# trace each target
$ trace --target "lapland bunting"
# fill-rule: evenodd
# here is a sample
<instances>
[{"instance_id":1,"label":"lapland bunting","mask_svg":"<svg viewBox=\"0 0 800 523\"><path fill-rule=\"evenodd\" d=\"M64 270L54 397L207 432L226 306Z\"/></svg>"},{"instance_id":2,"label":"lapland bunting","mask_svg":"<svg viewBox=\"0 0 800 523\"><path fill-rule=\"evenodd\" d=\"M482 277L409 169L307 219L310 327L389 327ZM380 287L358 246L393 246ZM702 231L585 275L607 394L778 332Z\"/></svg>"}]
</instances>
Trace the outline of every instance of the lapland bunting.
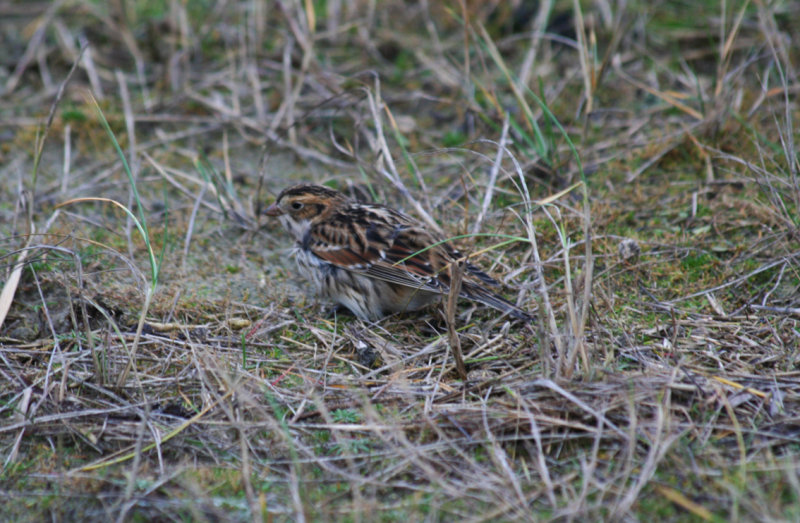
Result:
<instances>
[{"instance_id":1,"label":"lapland bunting","mask_svg":"<svg viewBox=\"0 0 800 523\"><path fill-rule=\"evenodd\" d=\"M392 313L420 309L449 294L452 266L466 259L458 251L426 230L420 222L400 212L378 204L360 203L335 190L323 186L302 184L285 189L264 212L267 216L276 217L296 241L295 254L300 273L312 283L319 295L345 307L361 320L374 321ZM526 321L533 319L530 315L502 297L486 289L484 285L499 285L496 281L473 265L466 262L459 296L482 303Z\"/></svg>"}]
</instances>

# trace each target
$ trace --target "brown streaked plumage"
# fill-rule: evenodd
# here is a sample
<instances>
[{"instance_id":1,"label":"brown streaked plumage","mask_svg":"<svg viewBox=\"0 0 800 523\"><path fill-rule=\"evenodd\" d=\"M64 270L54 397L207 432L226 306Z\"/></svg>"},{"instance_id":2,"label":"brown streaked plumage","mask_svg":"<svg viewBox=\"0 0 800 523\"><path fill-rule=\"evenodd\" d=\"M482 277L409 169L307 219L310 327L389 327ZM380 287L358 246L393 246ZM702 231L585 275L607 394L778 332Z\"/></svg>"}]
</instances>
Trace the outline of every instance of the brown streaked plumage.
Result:
<instances>
[{"instance_id":1,"label":"brown streaked plumage","mask_svg":"<svg viewBox=\"0 0 800 523\"><path fill-rule=\"evenodd\" d=\"M316 185L297 185L284 190L273 204L266 209L265 214L277 218L296 240L295 252L299 269L314 285L320 295L346 307L363 320L377 320L388 314L409 310L416 310L434 302L449 293L451 265L465 259L460 253L427 231L419 221L383 205L360 203L335 190ZM527 321L533 319L529 314L483 286L500 284L473 265L467 262L459 296L485 304Z\"/></svg>"}]
</instances>

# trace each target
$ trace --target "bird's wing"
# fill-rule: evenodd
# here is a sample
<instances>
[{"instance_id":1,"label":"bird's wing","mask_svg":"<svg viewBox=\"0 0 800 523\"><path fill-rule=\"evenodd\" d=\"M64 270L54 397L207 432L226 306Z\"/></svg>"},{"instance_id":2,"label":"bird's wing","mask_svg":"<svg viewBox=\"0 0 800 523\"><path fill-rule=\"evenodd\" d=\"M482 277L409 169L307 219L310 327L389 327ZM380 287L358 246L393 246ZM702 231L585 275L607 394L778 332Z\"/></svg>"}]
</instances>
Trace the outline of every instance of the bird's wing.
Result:
<instances>
[{"instance_id":1,"label":"bird's wing","mask_svg":"<svg viewBox=\"0 0 800 523\"><path fill-rule=\"evenodd\" d=\"M311 227L303 242L303 247L308 249L321 259L339 268L388 282L434 293L447 294L450 289L450 266L463 258L458 252L446 243L441 243L421 225L403 214L381 206L358 205ZM465 262L464 267L468 276L476 278L479 282L464 278L459 296L478 301L527 321L533 319L530 315L502 297L484 288L481 284L499 285L496 281L473 265Z\"/></svg>"},{"instance_id":2,"label":"bird's wing","mask_svg":"<svg viewBox=\"0 0 800 523\"><path fill-rule=\"evenodd\" d=\"M445 293L449 290L447 268L446 249L439 245L434 245L437 241L419 225L405 215L384 207L366 205L348 209L348 214L340 213L312 227L303 241L303 245L321 259L340 268L392 283L430 292Z\"/></svg>"}]
</instances>

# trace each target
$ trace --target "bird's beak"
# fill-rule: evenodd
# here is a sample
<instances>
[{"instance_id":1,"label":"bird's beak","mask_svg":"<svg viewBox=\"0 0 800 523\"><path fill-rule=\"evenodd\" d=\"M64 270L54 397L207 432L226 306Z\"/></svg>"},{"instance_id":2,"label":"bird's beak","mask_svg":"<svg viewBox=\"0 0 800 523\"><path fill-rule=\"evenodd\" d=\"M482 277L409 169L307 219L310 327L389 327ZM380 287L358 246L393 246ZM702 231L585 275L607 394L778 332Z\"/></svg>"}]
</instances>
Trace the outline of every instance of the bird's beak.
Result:
<instances>
[{"instance_id":1,"label":"bird's beak","mask_svg":"<svg viewBox=\"0 0 800 523\"><path fill-rule=\"evenodd\" d=\"M274 203L273 203L262 213L264 214L271 217L276 217L281 215L284 214L282 210Z\"/></svg>"}]
</instances>

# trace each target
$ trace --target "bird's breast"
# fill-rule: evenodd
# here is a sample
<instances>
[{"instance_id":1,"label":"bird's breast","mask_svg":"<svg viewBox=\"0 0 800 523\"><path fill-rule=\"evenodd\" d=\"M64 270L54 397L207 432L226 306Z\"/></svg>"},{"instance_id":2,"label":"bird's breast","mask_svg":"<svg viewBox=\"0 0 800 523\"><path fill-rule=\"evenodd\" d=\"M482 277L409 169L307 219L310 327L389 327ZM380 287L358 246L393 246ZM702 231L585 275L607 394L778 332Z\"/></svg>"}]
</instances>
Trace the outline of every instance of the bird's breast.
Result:
<instances>
[{"instance_id":1,"label":"bird's breast","mask_svg":"<svg viewBox=\"0 0 800 523\"><path fill-rule=\"evenodd\" d=\"M332 276L338 271L337 267L315 255L314 253L299 244L295 246L294 253L297 265L301 275L312 283L316 287L317 291L325 294L325 289Z\"/></svg>"}]
</instances>

